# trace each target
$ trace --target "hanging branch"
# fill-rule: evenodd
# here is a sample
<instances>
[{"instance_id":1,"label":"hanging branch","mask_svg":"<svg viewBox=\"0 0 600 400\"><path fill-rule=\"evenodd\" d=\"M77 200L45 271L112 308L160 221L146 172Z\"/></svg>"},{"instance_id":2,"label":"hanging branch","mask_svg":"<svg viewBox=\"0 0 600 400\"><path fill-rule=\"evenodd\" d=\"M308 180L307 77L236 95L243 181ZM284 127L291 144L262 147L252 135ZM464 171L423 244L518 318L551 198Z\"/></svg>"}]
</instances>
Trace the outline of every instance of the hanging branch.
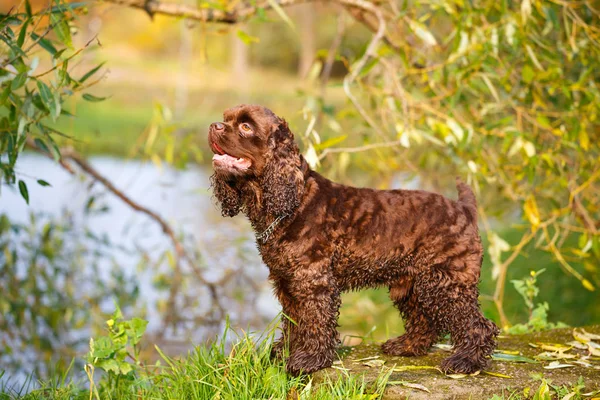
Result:
<instances>
[{"instance_id":1,"label":"hanging branch","mask_svg":"<svg viewBox=\"0 0 600 400\"><path fill-rule=\"evenodd\" d=\"M145 215L154 221L160 226L163 233L168 236L175 251L175 269L173 281L171 287L169 298L167 302L170 308L170 312L166 315L166 322L172 322L177 320L176 315L175 298L182 280L181 260L184 260L194 272L197 279L209 290L213 303L218 309L222 317L225 315L223 307L220 303L216 284L206 281L200 268L186 250L183 244L177 237L176 233L167 221L157 213L142 205L132 199L126 194L115 186L111 181L101 174L86 160L72 148L64 148L60 150L61 158L58 163L70 174L75 175L76 171L73 164L77 165L83 172L99 183L111 193L117 197L132 209ZM52 159L54 156L38 146L33 139L28 138L26 143L27 147Z\"/></svg>"},{"instance_id":2,"label":"hanging branch","mask_svg":"<svg viewBox=\"0 0 600 400\"><path fill-rule=\"evenodd\" d=\"M380 18L374 10L379 8L370 2L361 0L271 0L255 5L246 4L226 11L214 9L199 8L185 4L169 3L153 0L98 0L105 3L111 3L144 10L152 17L156 14L174 17L179 17L197 21L228 24L238 24L257 14L260 9L264 10L295 5L317 1L341 4L346 8L352 17L375 33L380 29ZM387 34L380 39L397 52L401 49Z\"/></svg>"}]
</instances>

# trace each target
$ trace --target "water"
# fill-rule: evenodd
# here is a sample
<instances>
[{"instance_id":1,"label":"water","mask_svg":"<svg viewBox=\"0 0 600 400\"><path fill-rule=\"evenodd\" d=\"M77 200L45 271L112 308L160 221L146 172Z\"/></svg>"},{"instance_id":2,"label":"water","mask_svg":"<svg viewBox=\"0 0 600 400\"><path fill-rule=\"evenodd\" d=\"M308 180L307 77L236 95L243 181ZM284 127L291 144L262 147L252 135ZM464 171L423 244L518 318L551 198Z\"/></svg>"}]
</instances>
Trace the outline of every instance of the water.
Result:
<instances>
[{"instance_id":1,"label":"water","mask_svg":"<svg viewBox=\"0 0 600 400\"><path fill-rule=\"evenodd\" d=\"M234 276L219 287L219 294L234 326L260 330L276 317L280 309L267 280L268 271L259 258L249 223L243 218L223 218L211 197L209 190L210 170L195 165L185 170L176 170L167 166L158 169L153 163L107 157L90 157L90 164L133 200L161 215L184 240L188 249L197 251L202 255L203 278L210 282L218 282L225 276ZM19 161L17 174L28 184L30 203L28 207L17 190L3 185L0 197L0 213L7 213L14 222L28 223L30 212L41 212L58 218L66 207L72 214L74 223L86 226L98 236L106 235L113 242L130 249L140 249L156 259L162 251L172 248L170 240L161 230L158 224L142 213L136 211L86 176L73 176L53 161L41 155L23 153ZM146 316L151 334L163 330L164 318L156 305L167 300L168 290L157 290L152 282L156 273L169 267L164 265L140 271L136 267L139 257L139 252L116 252L117 264L137 280L140 287L140 298L144 300ZM222 329L222 324L209 330L206 324L182 324L181 329L162 332L160 344L168 350L170 345L176 351L182 351ZM205 313L212 305L207 291L191 277L178 300L181 304L185 297L193 298L195 303L188 306L192 312ZM102 213L85 213L86 204L92 194L98 207L106 206L109 211ZM51 183L52 187L43 187L36 183L37 178Z\"/></svg>"},{"instance_id":2,"label":"water","mask_svg":"<svg viewBox=\"0 0 600 400\"><path fill-rule=\"evenodd\" d=\"M110 241L133 251L113 253L117 264L129 276L135 278L140 289L140 308L127 317L143 315L149 321L147 343L158 344L167 354L176 355L223 331L224 320L206 322L202 318L214 308L209 293L191 269L184 270L188 279L178 290L175 309L189 317L187 321L166 329L169 315L164 306L169 296L169 290L159 290L153 282L158 274L170 271L167 261L141 270L137 266L142 252L155 262L165 250L172 249L171 242L154 220L132 208L86 175L72 175L52 160L40 155L27 153L20 156L17 173L28 185L30 202L28 207L16 188L3 186L0 195L0 213L7 213L13 222L28 223L30 213L40 213L59 218L65 209L71 212L73 224L90 229L97 236L107 235ZM268 271L260 259L248 221L244 217L222 218L209 190L210 167L191 166L185 170L177 170L163 165L160 169L154 163L108 157L91 157L88 161L102 175L106 177L132 200L162 216L182 238L188 250L201 254L202 278L210 282L219 282L218 295L233 327L261 331L279 314L280 308L267 279ZM419 183L416 179L408 180L398 173L391 181L391 188L417 188ZM86 206L93 195L95 209L106 207L106 213L86 212ZM111 313L113 305L112 300L108 298L103 311ZM90 334L85 328L80 333L85 344ZM52 185L47 187L39 186L36 179L43 179ZM364 181L367 176L357 176L356 181ZM86 348L78 349L78 354L85 354ZM104 272L108 274L108 265Z\"/></svg>"}]
</instances>

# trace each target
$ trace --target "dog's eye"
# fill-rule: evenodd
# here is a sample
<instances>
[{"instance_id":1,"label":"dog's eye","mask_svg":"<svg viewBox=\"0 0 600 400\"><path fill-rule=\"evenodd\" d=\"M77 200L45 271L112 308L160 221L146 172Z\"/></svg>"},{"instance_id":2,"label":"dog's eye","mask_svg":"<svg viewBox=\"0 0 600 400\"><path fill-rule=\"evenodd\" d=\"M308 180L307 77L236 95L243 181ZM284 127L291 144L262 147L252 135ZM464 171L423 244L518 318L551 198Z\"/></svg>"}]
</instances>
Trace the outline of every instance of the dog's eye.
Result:
<instances>
[{"instance_id":1,"label":"dog's eye","mask_svg":"<svg viewBox=\"0 0 600 400\"><path fill-rule=\"evenodd\" d=\"M253 132L251 125L247 123L243 123L239 125L240 132L245 135L252 134Z\"/></svg>"}]
</instances>

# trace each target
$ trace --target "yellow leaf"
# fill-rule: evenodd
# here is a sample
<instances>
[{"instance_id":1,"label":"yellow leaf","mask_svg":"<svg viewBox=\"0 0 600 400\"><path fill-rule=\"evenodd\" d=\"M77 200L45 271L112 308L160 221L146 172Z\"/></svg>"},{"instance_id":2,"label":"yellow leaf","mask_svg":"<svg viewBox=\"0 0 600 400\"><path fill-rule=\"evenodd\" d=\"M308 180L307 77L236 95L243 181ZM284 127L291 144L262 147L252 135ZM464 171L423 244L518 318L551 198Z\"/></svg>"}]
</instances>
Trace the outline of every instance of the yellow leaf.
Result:
<instances>
[{"instance_id":1,"label":"yellow leaf","mask_svg":"<svg viewBox=\"0 0 600 400\"><path fill-rule=\"evenodd\" d=\"M512 377L508 375L502 374L500 373L487 371L483 371L484 374L497 377L509 379L512 379Z\"/></svg>"},{"instance_id":2,"label":"yellow leaf","mask_svg":"<svg viewBox=\"0 0 600 400\"><path fill-rule=\"evenodd\" d=\"M540 223L540 217L539 212L535 198L531 194L526 200L523 207L524 212L527 218L531 224L534 230L536 230Z\"/></svg>"},{"instance_id":3,"label":"yellow leaf","mask_svg":"<svg viewBox=\"0 0 600 400\"><path fill-rule=\"evenodd\" d=\"M155 165L158 169L162 169L162 162L160 158L157 154L152 154L150 158L151 158L151 160Z\"/></svg>"},{"instance_id":4,"label":"yellow leaf","mask_svg":"<svg viewBox=\"0 0 600 400\"><path fill-rule=\"evenodd\" d=\"M585 279L583 279L582 282L583 287L587 289L589 291L595 291L595 287L593 285L589 280Z\"/></svg>"},{"instance_id":5,"label":"yellow leaf","mask_svg":"<svg viewBox=\"0 0 600 400\"><path fill-rule=\"evenodd\" d=\"M589 137L586 130L584 125L580 131L579 132L579 140L581 148L586 151L589 149Z\"/></svg>"},{"instance_id":6,"label":"yellow leaf","mask_svg":"<svg viewBox=\"0 0 600 400\"><path fill-rule=\"evenodd\" d=\"M399 372L417 370L436 370L440 372L442 372L439 368L432 366L415 366L407 365L405 366L400 366L393 368L394 373L395 372Z\"/></svg>"}]
</instances>

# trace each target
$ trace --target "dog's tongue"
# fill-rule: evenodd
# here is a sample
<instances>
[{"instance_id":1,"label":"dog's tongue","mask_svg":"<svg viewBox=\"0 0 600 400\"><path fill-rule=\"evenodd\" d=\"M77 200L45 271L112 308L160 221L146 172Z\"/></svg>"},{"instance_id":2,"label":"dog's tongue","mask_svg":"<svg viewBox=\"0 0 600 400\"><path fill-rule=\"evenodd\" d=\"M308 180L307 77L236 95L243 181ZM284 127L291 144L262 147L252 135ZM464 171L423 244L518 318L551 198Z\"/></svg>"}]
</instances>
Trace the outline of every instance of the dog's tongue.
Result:
<instances>
[{"instance_id":1,"label":"dog's tongue","mask_svg":"<svg viewBox=\"0 0 600 400\"><path fill-rule=\"evenodd\" d=\"M227 154L214 154L213 157L213 161L221 165L230 167L234 167L240 169L248 169L251 165L251 161L247 159L243 158L236 158L231 156Z\"/></svg>"},{"instance_id":2,"label":"dog's tongue","mask_svg":"<svg viewBox=\"0 0 600 400\"><path fill-rule=\"evenodd\" d=\"M226 154L220 147L217 143L213 143L213 144L215 148L221 155Z\"/></svg>"}]
</instances>

